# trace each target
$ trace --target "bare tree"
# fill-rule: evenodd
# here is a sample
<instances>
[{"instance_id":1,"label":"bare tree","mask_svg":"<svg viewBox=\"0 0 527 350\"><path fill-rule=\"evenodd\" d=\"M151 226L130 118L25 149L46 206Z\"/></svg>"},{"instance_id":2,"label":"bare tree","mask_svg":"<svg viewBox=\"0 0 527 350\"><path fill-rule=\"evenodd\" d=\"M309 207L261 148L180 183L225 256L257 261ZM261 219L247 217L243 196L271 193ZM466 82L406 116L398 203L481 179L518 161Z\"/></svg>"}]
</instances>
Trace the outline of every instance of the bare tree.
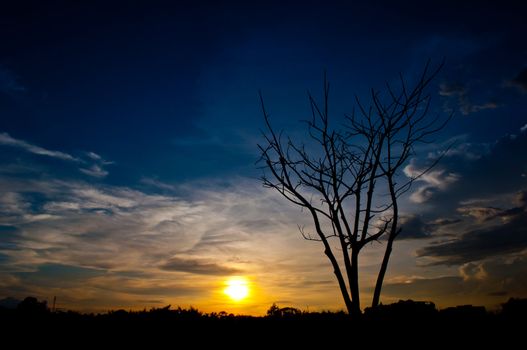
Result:
<instances>
[{"instance_id":1,"label":"bare tree","mask_svg":"<svg viewBox=\"0 0 527 350\"><path fill-rule=\"evenodd\" d=\"M370 105L366 106L355 96L357 111L347 116L343 125L338 129L331 128L329 121L329 83L324 75L324 95L322 104L317 103L311 94L308 95L312 115L307 122L307 142L296 142L273 129L260 92L260 99L267 130L263 133L266 143L259 145L264 171L262 179L264 186L275 189L288 200L310 213L316 234L312 235L299 225L299 230L305 239L323 243L325 254L330 261L349 314L355 317L361 314L359 294L359 253L365 246L374 242L385 243L385 250L374 292L372 306L377 306L394 241L402 230L398 200L418 178L431 169L438 162L439 157L421 173L411 178L401 176L401 171L415 151L415 145L424 142L430 142L429 137L441 129L451 117L429 116L430 96L425 90L441 68L442 64L432 71L427 63L417 82L411 88L401 76L397 92L387 83L385 96L372 89Z\"/></svg>"}]
</instances>

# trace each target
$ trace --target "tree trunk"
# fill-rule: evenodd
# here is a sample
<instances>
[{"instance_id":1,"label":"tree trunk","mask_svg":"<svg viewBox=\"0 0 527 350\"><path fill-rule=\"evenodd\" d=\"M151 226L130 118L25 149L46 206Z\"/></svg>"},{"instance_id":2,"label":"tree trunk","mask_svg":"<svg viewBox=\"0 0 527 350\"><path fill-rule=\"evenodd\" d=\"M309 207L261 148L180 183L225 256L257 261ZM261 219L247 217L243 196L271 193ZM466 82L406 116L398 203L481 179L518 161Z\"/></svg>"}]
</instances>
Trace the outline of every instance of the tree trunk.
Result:
<instances>
[{"instance_id":1,"label":"tree trunk","mask_svg":"<svg viewBox=\"0 0 527 350\"><path fill-rule=\"evenodd\" d=\"M359 275L358 268L358 251L352 249L351 260L351 267L350 288L352 305L352 309L348 310L351 316L355 319L360 317L361 315L360 300L359 283L358 279Z\"/></svg>"},{"instance_id":2,"label":"tree trunk","mask_svg":"<svg viewBox=\"0 0 527 350\"><path fill-rule=\"evenodd\" d=\"M331 250L327 244L327 241L323 242L326 246L325 254L329 259L333 267L335 276L336 276L342 296L344 300L347 309L350 314L353 309L353 305L352 298L350 298L346 285L345 281L337 261L334 256Z\"/></svg>"},{"instance_id":3,"label":"tree trunk","mask_svg":"<svg viewBox=\"0 0 527 350\"><path fill-rule=\"evenodd\" d=\"M396 235L394 234L390 234L385 252L381 266L376 283L372 304L372 307L376 307L379 304L381 291L385 275L388 265L392 249L394 239Z\"/></svg>"}]
</instances>

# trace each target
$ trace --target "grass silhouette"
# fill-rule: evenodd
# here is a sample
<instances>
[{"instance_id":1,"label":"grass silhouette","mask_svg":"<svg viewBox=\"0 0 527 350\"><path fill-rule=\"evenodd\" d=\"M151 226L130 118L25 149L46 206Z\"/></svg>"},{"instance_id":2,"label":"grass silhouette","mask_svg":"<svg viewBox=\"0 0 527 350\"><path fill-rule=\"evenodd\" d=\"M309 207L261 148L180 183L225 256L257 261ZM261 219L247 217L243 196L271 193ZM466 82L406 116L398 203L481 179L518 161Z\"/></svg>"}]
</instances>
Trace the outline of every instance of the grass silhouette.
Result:
<instances>
[{"instance_id":1,"label":"grass silhouette","mask_svg":"<svg viewBox=\"0 0 527 350\"><path fill-rule=\"evenodd\" d=\"M269 341L273 339L279 344L299 345L303 343L307 346L318 341L326 345L347 343L352 340L361 342L370 339L400 343L415 342L419 339L435 340L441 342L454 341L468 345L485 344L491 341L501 344L521 336L527 313L527 299L510 299L496 312L489 312L483 307L465 305L438 310L434 303L408 300L366 309L360 320L352 319L344 312L309 312L290 307L280 307L274 304L269 309L266 315L260 317L230 314L225 312L205 313L194 308L166 307L140 311L113 310L106 313L90 314L71 311L51 311L46 303L29 296L15 308L0 308L0 320L4 334L40 334L36 339L50 339L67 336L88 341L114 341L135 343L139 339L149 339L157 341L176 339L179 345L189 341L199 344L218 344L222 342L237 342L241 339L250 339L253 343L259 339Z\"/></svg>"}]
</instances>

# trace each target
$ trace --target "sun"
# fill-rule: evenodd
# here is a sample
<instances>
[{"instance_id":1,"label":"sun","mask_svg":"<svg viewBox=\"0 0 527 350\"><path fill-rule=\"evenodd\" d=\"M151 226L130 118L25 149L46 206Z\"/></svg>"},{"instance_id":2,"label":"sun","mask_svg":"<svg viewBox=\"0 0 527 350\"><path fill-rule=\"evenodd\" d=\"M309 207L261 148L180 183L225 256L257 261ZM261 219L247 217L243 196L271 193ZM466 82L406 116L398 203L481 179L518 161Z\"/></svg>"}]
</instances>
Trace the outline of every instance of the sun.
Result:
<instances>
[{"instance_id":1,"label":"sun","mask_svg":"<svg viewBox=\"0 0 527 350\"><path fill-rule=\"evenodd\" d=\"M235 276L228 279L226 282L227 287L224 289L224 293L231 299L237 302L241 301L246 298L249 294L249 284L247 278Z\"/></svg>"}]
</instances>

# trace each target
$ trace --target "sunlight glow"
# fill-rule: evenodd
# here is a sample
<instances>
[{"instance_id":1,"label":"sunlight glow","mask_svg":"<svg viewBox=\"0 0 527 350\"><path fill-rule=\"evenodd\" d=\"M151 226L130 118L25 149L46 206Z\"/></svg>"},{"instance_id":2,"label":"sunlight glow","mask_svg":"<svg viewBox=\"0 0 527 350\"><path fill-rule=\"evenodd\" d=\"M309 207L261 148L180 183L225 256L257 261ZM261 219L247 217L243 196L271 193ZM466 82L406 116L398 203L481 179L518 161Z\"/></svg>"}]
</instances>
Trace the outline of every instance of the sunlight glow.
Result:
<instances>
[{"instance_id":1,"label":"sunlight glow","mask_svg":"<svg viewBox=\"0 0 527 350\"><path fill-rule=\"evenodd\" d=\"M249 284L247 278L235 276L228 279L226 282L227 287L224 289L224 293L232 300L238 302L246 298L249 294Z\"/></svg>"}]
</instances>

